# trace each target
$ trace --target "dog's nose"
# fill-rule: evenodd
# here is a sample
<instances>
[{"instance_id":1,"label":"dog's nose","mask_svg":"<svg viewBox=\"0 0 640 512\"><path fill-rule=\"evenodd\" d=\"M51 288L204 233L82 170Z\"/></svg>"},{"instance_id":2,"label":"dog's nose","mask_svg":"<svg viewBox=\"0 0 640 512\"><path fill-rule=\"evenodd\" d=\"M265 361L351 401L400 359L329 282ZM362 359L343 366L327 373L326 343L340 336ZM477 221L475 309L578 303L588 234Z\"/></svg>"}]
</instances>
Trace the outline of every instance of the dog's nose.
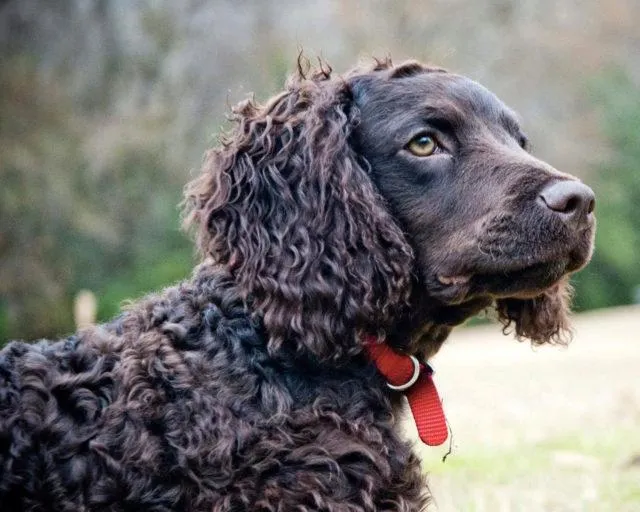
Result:
<instances>
[{"instance_id":1,"label":"dog's nose","mask_svg":"<svg viewBox=\"0 0 640 512\"><path fill-rule=\"evenodd\" d=\"M540 192L539 197L547 208L561 215L566 222L575 226L586 221L587 217L595 208L595 195L592 189L579 181L571 180L563 180L554 182L547 186Z\"/></svg>"}]
</instances>

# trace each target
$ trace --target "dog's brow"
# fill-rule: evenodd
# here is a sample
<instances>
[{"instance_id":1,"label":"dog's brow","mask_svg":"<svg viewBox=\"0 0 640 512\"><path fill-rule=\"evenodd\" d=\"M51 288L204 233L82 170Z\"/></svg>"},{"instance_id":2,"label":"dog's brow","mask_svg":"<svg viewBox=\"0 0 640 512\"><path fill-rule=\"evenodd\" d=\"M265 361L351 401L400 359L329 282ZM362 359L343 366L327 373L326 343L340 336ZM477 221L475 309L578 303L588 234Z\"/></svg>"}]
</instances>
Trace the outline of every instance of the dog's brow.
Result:
<instances>
[{"instance_id":1,"label":"dog's brow","mask_svg":"<svg viewBox=\"0 0 640 512\"><path fill-rule=\"evenodd\" d=\"M445 102L437 103L429 102L423 106L422 113L428 121L449 125L449 127L461 126L464 123L465 115L457 106L450 102Z\"/></svg>"}]
</instances>

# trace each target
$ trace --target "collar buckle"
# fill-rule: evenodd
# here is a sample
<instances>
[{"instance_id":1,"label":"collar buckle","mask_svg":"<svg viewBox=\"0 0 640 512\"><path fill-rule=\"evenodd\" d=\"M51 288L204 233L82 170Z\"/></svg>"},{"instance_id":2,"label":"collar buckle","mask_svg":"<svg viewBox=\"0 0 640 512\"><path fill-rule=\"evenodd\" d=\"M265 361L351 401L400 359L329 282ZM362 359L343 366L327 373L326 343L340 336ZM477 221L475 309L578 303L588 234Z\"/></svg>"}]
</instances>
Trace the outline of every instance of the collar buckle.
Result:
<instances>
[{"instance_id":1,"label":"collar buckle","mask_svg":"<svg viewBox=\"0 0 640 512\"><path fill-rule=\"evenodd\" d=\"M387 382L387 386L391 389L395 391L404 391L408 389L416 383L420 375L421 371L421 366L417 358L413 355L407 356L410 358L414 366L414 372L410 379L406 383L399 385L393 385Z\"/></svg>"}]
</instances>

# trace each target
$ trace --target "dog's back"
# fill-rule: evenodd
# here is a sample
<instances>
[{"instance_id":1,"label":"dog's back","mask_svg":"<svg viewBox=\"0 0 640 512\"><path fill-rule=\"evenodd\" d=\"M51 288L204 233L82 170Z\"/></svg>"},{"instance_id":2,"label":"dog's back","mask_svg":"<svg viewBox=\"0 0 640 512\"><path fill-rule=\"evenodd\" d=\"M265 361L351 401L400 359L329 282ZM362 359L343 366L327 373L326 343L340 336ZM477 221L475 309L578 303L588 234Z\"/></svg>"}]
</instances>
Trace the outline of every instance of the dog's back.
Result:
<instances>
[{"instance_id":1,"label":"dog's back","mask_svg":"<svg viewBox=\"0 0 640 512\"><path fill-rule=\"evenodd\" d=\"M352 495L362 485L379 488L375 495L393 497L401 503L423 491L419 470L407 479L417 462L393 432L386 399L378 394L375 373L364 363L328 373L312 365L293 367L268 355L265 339L227 278L204 267L193 280L143 300L110 324L89 329L61 341L32 344L12 342L0 354L0 501L3 510L268 510L282 503L308 503L309 510L340 510L345 499L363 503L366 498ZM381 455L392 450L391 459Z\"/></svg>"}]
</instances>

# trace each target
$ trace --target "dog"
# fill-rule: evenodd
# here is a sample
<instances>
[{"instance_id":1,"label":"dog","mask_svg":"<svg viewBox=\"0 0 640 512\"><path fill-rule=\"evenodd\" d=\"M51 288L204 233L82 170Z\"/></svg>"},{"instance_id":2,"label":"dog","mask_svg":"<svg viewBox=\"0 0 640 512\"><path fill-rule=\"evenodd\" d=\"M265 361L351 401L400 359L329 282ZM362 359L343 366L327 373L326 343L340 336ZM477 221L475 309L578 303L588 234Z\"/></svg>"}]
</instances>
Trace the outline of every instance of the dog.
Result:
<instances>
[{"instance_id":1,"label":"dog","mask_svg":"<svg viewBox=\"0 0 640 512\"><path fill-rule=\"evenodd\" d=\"M0 354L0 502L5 510L108 511L413 511L425 508L430 498L418 459L397 431L397 413L407 396L423 440L439 442L446 438L437 393L426 361L438 351L452 329L483 310L494 311L500 322L534 344L566 342L570 336L568 276L586 265L593 251L595 198L591 188L532 156L516 115L493 94L473 80L413 61L395 65L388 60L335 77L325 63L311 73L302 63L283 91L262 105L247 100L233 109L234 130L206 155L200 175L185 188L184 223L194 233L201 260L190 279L132 304L110 323L87 328L61 341L11 342Z\"/></svg>"}]
</instances>

